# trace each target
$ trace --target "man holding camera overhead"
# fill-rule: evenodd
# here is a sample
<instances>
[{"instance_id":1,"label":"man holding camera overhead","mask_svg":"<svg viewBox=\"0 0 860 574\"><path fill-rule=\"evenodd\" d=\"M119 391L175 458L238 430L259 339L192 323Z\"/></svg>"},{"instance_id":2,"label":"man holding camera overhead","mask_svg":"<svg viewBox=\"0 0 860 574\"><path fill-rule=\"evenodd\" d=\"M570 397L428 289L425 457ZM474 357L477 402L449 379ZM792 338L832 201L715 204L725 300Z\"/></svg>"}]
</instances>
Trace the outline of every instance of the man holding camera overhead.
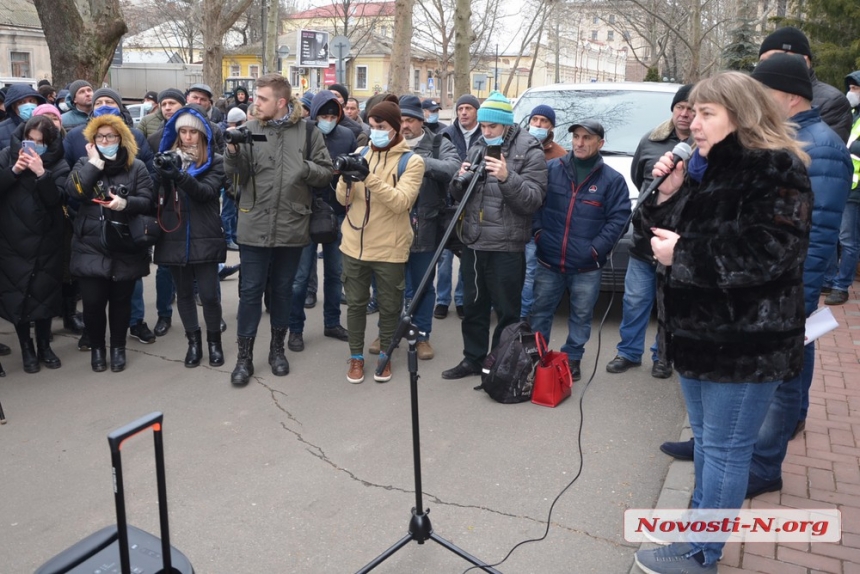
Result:
<instances>
[{"instance_id":1,"label":"man holding camera overhead","mask_svg":"<svg viewBox=\"0 0 860 574\"><path fill-rule=\"evenodd\" d=\"M230 381L235 385L246 385L253 374L253 348L262 312L262 296L271 272L271 336L269 363L274 375L283 376L289 373L289 364L283 352L288 326L293 282L303 249L309 242L309 222L312 198L311 188L325 186L332 178L332 164L320 130L309 128L302 118L302 105L292 94L290 83L280 74L267 74L257 80L255 118L247 123L244 131L228 130L224 141L228 141L224 170L243 190L239 203L237 240L242 260L242 276L237 320L238 360Z\"/></svg>"},{"instance_id":2,"label":"man holding camera overhead","mask_svg":"<svg viewBox=\"0 0 860 574\"><path fill-rule=\"evenodd\" d=\"M343 282L348 306L347 317L350 351L347 381L356 385L364 381L364 340L371 279L375 275L378 289L380 361L384 358L399 321L405 283L405 266L413 240L410 211L418 196L425 169L423 159L412 152L401 134L401 110L396 96L390 95L371 109L368 115L371 131L369 147L361 148L354 155L343 155L336 158L335 165L342 177L337 189L337 200L346 207L346 221L342 226ZM378 382L382 383L391 380L391 362L387 361L384 371L373 377Z\"/></svg>"},{"instance_id":3,"label":"man holding camera overhead","mask_svg":"<svg viewBox=\"0 0 860 574\"><path fill-rule=\"evenodd\" d=\"M466 160L451 185L451 194L457 201L462 200L470 179L480 178L465 208L460 237L464 245L461 261L464 285L464 319L461 326L464 344L464 359L456 366L442 373L443 379L458 379L479 374L488 350L491 308L496 310L498 322L492 338L492 347L497 346L502 329L520 319L521 297L525 274L525 245L531 237L532 216L541 206L546 192L547 166L541 143L520 126L515 125L511 102L495 90L480 107L476 116L483 136L468 151Z\"/></svg>"}]
</instances>

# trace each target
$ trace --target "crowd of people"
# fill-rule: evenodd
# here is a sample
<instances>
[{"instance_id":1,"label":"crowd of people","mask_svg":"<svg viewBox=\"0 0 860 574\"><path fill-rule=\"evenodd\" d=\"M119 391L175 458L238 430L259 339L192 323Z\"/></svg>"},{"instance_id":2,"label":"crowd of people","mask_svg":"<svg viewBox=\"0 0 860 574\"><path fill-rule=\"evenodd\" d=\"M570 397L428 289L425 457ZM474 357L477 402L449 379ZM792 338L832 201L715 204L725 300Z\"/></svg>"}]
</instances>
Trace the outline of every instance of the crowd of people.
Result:
<instances>
[{"instance_id":1,"label":"crowd of people","mask_svg":"<svg viewBox=\"0 0 860 574\"><path fill-rule=\"evenodd\" d=\"M625 177L602 161L605 128L596 118L573 118L570 152L556 143L556 112L550 105L536 105L522 126L515 123L511 102L497 91L481 102L469 93L458 97L451 125L439 122L440 103L410 95L378 94L361 106L340 83L297 97L287 79L274 73L259 77L254 95L238 87L228 108L216 107L212 90L203 83L145 94L149 112L135 128L117 91L78 79L58 94L51 86L12 85L5 91L0 140L0 316L16 326L25 373L62 367L51 347L51 319L62 315L64 328L81 335L78 348L90 351L92 371L124 371L128 334L147 344L170 331L174 299L188 343L184 365L196 368L203 359L203 336L196 306L202 306L210 366L225 365L220 280L239 270L225 265L227 250L238 250L241 262L233 385L246 386L255 372L253 352L264 305L270 310L269 366L276 377L290 373L286 351L303 352L306 310L317 305L317 253L321 250L324 336L348 343L346 381L357 385L365 380L365 352L379 355L374 381L388 382L397 366L386 356L405 304L413 309L418 359L433 360L432 321L446 319L453 298L462 329L462 358L441 374L445 380L477 376L506 326L525 319L549 341L556 308L566 291L569 297L568 332L563 345L574 381L579 379L604 265L632 216L634 235L627 272L617 355L605 367L610 374L641 366L648 322L656 302L659 332L650 350L653 378L679 376L694 439L660 446L668 455L695 461L694 509L739 509L744 498L782 488L781 467L789 440L803 430L814 363L814 345L804 345L804 324L824 293L826 305L845 304L860 254L860 70L845 76L846 95L816 79L807 37L789 26L765 38L754 73L722 72L676 91L665 120L643 135L632 162L630 178L643 193L659 177L655 192L642 196L633 215ZM687 541L636 553L636 563L647 573L716 572L723 543L692 537ZM328 206L338 222L336 241L312 243L309 223L315 199ZM462 245L431 266L454 204L466 202L455 231ZM142 281L155 263L157 323L152 333L144 320ZM132 232L144 216L155 217L160 233L143 247ZM694 146L688 161L676 161L671 150L681 141ZM377 337L366 346L367 316L378 311ZM429 272L430 288L413 302L419 282ZM110 234L133 243L120 250ZM453 258L460 257L459 277L453 277ZM341 322L341 302L346 303L346 327Z\"/></svg>"}]
</instances>

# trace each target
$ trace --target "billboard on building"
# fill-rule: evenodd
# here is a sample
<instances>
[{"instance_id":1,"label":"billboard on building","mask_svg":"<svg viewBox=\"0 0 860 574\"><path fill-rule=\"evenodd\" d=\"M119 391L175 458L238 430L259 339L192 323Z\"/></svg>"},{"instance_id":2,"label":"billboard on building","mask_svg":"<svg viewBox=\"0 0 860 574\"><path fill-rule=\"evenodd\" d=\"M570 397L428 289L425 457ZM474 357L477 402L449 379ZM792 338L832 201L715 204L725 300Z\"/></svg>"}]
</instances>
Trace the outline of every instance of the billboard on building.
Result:
<instances>
[{"instance_id":1,"label":"billboard on building","mask_svg":"<svg viewBox=\"0 0 860 574\"><path fill-rule=\"evenodd\" d=\"M298 66L303 67L329 68L329 33L327 32L308 30L300 30L298 36L298 47L297 52L299 61Z\"/></svg>"}]
</instances>

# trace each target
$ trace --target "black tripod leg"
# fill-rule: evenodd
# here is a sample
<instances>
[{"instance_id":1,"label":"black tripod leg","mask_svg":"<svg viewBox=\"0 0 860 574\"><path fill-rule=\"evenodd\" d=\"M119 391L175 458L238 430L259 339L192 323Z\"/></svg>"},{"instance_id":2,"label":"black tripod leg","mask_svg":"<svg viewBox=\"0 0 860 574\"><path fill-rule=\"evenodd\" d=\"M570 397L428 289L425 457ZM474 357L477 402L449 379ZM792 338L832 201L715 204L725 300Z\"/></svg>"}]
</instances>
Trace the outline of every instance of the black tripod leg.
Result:
<instances>
[{"instance_id":1,"label":"black tripod leg","mask_svg":"<svg viewBox=\"0 0 860 574\"><path fill-rule=\"evenodd\" d=\"M494 574L502 574L501 572L489 566L484 562L475 557L472 556L452 543L434 533L430 533L430 538L445 548L469 562L487 572Z\"/></svg>"},{"instance_id":2,"label":"black tripod leg","mask_svg":"<svg viewBox=\"0 0 860 574\"><path fill-rule=\"evenodd\" d=\"M6 424L5 414L4 413L2 408L2 404L0 404L0 424Z\"/></svg>"},{"instance_id":3,"label":"black tripod leg","mask_svg":"<svg viewBox=\"0 0 860 574\"><path fill-rule=\"evenodd\" d=\"M392 546L365 566L359 570L356 574L364 574L371 571L378 566L388 558L397 552L401 548L413 540L413 535L410 533L405 536Z\"/></svg>"}]
</instances>

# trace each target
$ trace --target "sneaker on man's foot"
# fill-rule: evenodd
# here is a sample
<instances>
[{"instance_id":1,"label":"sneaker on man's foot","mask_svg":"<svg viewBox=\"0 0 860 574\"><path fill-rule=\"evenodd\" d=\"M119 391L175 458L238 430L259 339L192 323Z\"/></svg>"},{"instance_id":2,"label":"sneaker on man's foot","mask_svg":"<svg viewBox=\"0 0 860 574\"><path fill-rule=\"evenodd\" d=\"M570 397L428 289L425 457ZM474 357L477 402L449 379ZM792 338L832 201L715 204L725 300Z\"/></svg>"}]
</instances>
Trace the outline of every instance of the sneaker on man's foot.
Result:
<instances>
[{"instance_id":1,"label":"sneaker on man's foot","mask_svg":"<svg viewBox=\"0 0 860 574\"><path fill-rule=\"evenodd\" d=\"M304 350L304 345L302 333L291 332L289 334L288 339L287 346L290 351L296 352L300 352Z\"/></svg>"},{"instance_id":2,"label":"sneaker on man's foot","mask_svg":"<svg viewBox=\"0 0 860 574\"><path fill-rule=\"evenodd\" d=\"M310 291L308 291L304 302L304 309L310 309L315 307L317 302L317 293Z\"/></svg>"},{"instance_id":3,"label":"sneaker on man's foot","mask_svg":"<svg viewBox=\"0 0 860 574\"><path fill-rule=\"evenodd\" d=\"M79 351L84 352L90 351L91 349L90 339L88 334L85 330L81 337L79 338L77 346Z\"/></svg>"},{"instance_id":4,"label":"sneaker on man's foot","mask_svg":"<svg viewBox=\"0 0 860 574\"><path fill-rule=\"evenodd\" d=\"M707 566L703 565L704 557L702 550L695 550L689 543L675 543L655 549L638 550L635 554L635 563L645 574L716 574L718 570L716 563Z\"/></svg>"},{"instance_id":5,"label":"sneaker on man's foot","mask_svg":"<svg viewBox=\"0 0 860 574\"><path fill-rule=\"evenodd\" d=\"M145 322L142 322L129 328L130 335L138 339L141 343L148 344L154 343L156 339L155 335L149 328Z\"/></svg>"},{"instance_id":6,"label":"sneaker on man's foot","mask_svg":"<svg viewBox=\"0 0 860 574\"><path fill-rule=\"evenodd\" d=\"M218 271L218 275L220 282L226 279L234 274L239 272L240 268L239 264L235 265L226 265Z\"/></svg>"},{"instance_id":7,"label":"sneaker on man's foot","mask_svg":"<svg viewBox=\"0 0 860 574\"><path fill-rule=\"evenodd\" d=\"M745 498L754 498L762 494L770 492L780 491L784 485L781 477L773 480L764 480L755 475L750 472Z\"/></svg>"},{"instance_id":8,"label":"sneaker on man's foot","mask_svg":"<svg viewBox=\"0 0 860 574\"><path fill-rule=\"evenodd\" d=\"M335 338L341 341L348 341L349 337L348 332L342 325L337 325L333 327L328 327L324 328L324 336L327 337Z\"/></svg>"},{"instance_id":9,"label":"sneaker on man's foot","mask_svg":"<svg viewBox=\"0 0 860 574\"><path fill-rule=\"evenodd\" d=\"M662 452L670 456L679 460L690 461L694 460L694 449L695 443L693 437L687 441L681 442L665 442L659 447Z\"/></svg>"},{"instance_id":10,"label":"sneaker on man's foot","mask_svg":"<svg viewBox=\"0 0 860 574\"><path fill-rule=\"evenodd\" d=\"M362 383L364 379L364 359L357 359L351 358L348 361L349 367L346 379L349 383L356 384Z\"/></svg>"},{"instance_id":11,"label":"sneaker on man's foot","mask_svg":"<svg viewBox=\"0 0 860 574\"><path fill-rule=\"evenodd\" d=\"M458 316L461 320L465 318L465 314L463 305L457 305L456 308L456 312Z\"/></svg>"},{"instance_id":12,"label":"sneaker on man's foot","mask_svg":"<svg viewBox=\"0 0 860 574\"><path fill-rule=\"evenodd\" d=\"M380 345L380 340L378 336L370 345L368 349L369 354L379 355L381 350Z\"/></svg>"},{"instance_id":13,"label":"sneaker on man's foot","mask_svg":"<svg viewBox=\"0 0 860 574\"><path fill-rule=\"evenodd\" d=\"M575 382L581 380L581 360L569 360L569 366L573 381Z\"/></svg>"},{"instance_id":14,"label":"sneaker on man's foot","mask_svg":"<svg viewBox=\"0 0 860 574\"><path fill-rule=\"evenodd\" d=\"M379 383L384 383L390 381L392 377L392 361L393 360L389 359L386 364L381 374L374 373L374 380ZM379 361L383 361L384 353L380 353L380 357Z\"/></svg>"},{"instance_id":15,"label":"sneaker on man's foot","mask_svg":"<svg viewBox=\"0 0 860 574\"><path fill-rule=\"evenodd\" d=\"M481 369L474 366L464 359L461 363L454 367L442 372L442 378L448 380L455 380L464 378L469 376L480 375L481 373Z\"/></svg>"},{"instance_id":16,"label":"sneaker on man's foot","mask_svg":"<svg viewBox=\"0 0 860 574\"><path fill-rule=\"evenodd\" d=\"M621 373L625 372L632 367L636 367L641 366L641 361L637 362L632 361L624 357L618 355L606 365L606 371L610 373Z\"/></svg>"},{"instance_id":17,"label":"sneaker on man's foot","mask_svg":"<svg viewBox=\"0 0 860 574\"><path fill-rule=\"evenodd\" d=\"M366 312L368 315L377 313L379 310L378 303L376 299L370 299L369 303L368 301Z\"/></svg>"},{"instance_id":18,"label":"sneaker on man's foot","mask_svg":"<svg viewBox=\"0 0 860 574\"><path fill-rule=\"evenodd\" d=\"M434 308L433 317L437 319L446 319L449 310L447 305L438 304Z\"/></svg>"},{"instance_id":19,"label":"sneaker on man's foot","mask_svg":"<svg viewBox=\"0 0 860 574\"><path fill-rule=\"evenodd\" d=\"M432 345L426 340L416 342L416 348L418 359L423 360L429 360L434 358L435 355Z\"/></svg>"},{"instance_id":20,"label":"sneaker on man's foot","mask_svg":"<svg viewBox=\"0 0 860 574\"><path fill-rule=\"evenodd\" d=\"M652 378L667 379L671 377L673 373L672 367L669 363L662 361L657 361L653 363L651 374Z\"/></svg>"},{"instance_id":21,"label":"sneaker on man's foot","mask_svg":"<svg viewBox=\"0 0 860 574\"><path fill-rule=\"evenodd\" d=\"M847 291L832 289L824 301L826 305L829 305L833 306L837 305L841 305L847 302L849 298L849 295Z\"/></svg>"},{"instance_id":22,"label":"sneaker on man's foot","mask_svg":"<svg viewBox=\"0 0 860 574\"><path fill-rule=\"evenodd\" d=\"M227 244L227 250L232 251L239 251L240 249L238 245L236 243L232 241L228 241Z\"/></svg>"},{"instance_id":23,"label":"sneaker on man's foot","mask_svg":"<svg viewBox=\"0 0 860 574\"><path fill-rule=\"evenodd\" d=\"M162 337L166 335L170 328L172 323L172 317L163 317L159 316L157 322L153 331L156 337Z\"/></svg>"}]
</instances>

